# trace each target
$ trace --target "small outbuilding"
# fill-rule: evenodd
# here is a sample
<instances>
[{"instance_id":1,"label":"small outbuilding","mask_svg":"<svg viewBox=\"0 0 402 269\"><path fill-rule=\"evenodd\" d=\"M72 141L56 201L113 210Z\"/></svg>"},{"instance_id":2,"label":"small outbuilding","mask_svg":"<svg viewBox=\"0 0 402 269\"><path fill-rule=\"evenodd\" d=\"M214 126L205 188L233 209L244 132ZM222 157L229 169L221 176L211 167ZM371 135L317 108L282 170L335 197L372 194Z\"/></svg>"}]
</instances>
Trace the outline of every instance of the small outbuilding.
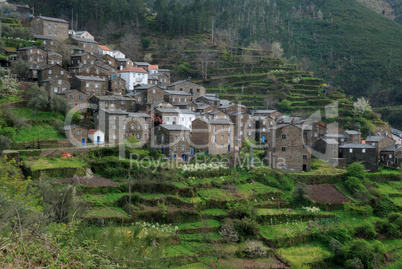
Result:
<instances>
[{"instance_id":1,"label":"small outbuilding","mask_svg":"<svg viewBox=\"0 0 402 269\"><path fill-rule=\"evenodd\" d=\"M105 134L101 130L95 129L90 129L88 132L88 139L94 143L95 144L103 144L105 140Z\"/></svg>"}]
</instances>

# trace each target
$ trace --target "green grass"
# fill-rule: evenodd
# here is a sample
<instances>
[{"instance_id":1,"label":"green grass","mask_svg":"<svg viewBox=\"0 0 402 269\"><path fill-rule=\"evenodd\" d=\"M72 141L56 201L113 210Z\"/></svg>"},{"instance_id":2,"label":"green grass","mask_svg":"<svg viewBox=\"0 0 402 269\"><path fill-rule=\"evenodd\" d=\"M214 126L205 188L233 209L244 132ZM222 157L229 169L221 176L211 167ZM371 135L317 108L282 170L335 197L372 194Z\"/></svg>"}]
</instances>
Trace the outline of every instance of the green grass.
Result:
<instances>
[{"instance_id":1,"label":"green grass","mask_svg":"<svg viewBox=\"0 0 402 269\"><path fill-rule=\"evenodd\" d=\"M210 244L206 244L197 242L180 242L180 244L178 245L171 246L167 247L166 252L167 256L193 256L197 253L208 251L212 251L214 250Z\"/></svg>"},{"instance_id":2,"label":"green grass","mask_svg":"<svg viewBox=\"0 0 402 269\"><path fill-rule=\"evenodd\" d=\"M305 230L309 227L308 224L310 222L292 222L288 223L285 223L277 225L269 225L261 226L260 229L260 235L267 239L284 238L288 238L293 237L297 235L299 235L317 232L319 230L318 226L315 226L311 227L311 231L309 231ZM272 219L273 223L275 222L275 219Z\"/></svg>"},{"instance_id":3,"label":"green grass","mask_svg":"<svg viewBox=\"0 0 402 269\"><path fill-rule=\"evenodd\" d=\"M209 241L215 241L219 240L223 238L218 232L209 232L204 234L205 233L187 234L179 234L180 239L186 241L193 241L204 242L204 240L208 242Z\"/></svg>"},{"instance_id":4,"label":"green grass","mask_svg":"<svg viewBox=\"0 0 402 269\"><path fill-rule=\"evenodd\" d=\"M226 201L233 201L237 199L237 197L236 197L228 191L223 190L215 188L210 188L212 189L205 189L198 192L198 194L202 199L207 200Z\"/></svg>"},{"instance_id":5,"label":"green grass","mask_svg":"<svg viewBox=\"0 0 402 269\"><path fill-rule=\"evenodd\" d=\"M200 212L202 215L219 216L226 216L227 214L226 210L222 209L206 209Z\"/></svg>"},{"instance_id":6,"label":"green grass","mask_svg":"<svg viewBox=\"0 0 402 269\"><path fill-rule=\"evenodd\" d=\"M38 160L34 160L28 159L24 161L25 165L29 167L30 167L31 171L41 170L45 169L64 168L76 168L81 167L87 164L86 162L81 159L75 158L67 158L65 159L61 158L57 158L53 160L52 160L48 158L39 158Z\"/></svg>"},{"instance_id":7,"label":"green grass","mask_svg":"<svg viewBox=\"0 0 402 269\"><path fill-rule=\"evenodd\" d=\"M65 139L67 138L63 136L59 134L58 134L57 130L51 125L47 124L41 124L39 125L35 125L28 129L24 127L21 130L16 136L14 140L16 142L33 142L37 141L39 136L39 140L45 140L54 139L58 140ZM39 135L38 133L39 130Z\"/></svg>"},{"instance_id":8,"label":"green grass","mask_svg":"<svg viewBox=\"0 0 402 269\"><path fill-rule=\"evenodd\" d=\"M82 201L86 203L90 203L93 206L99 207L106 206L115 206L117 202L122 196L127 195L127 193L107 193L105 194L84 194L80 196L79 196Z\"/></svg>"},{"instance_id":9,"label":"green grass","mask_svg":"<svg viewBox=\"0 0 402 269\"><path fill-rule=\"evenodd\" d=\"M182 223L178 225L179 229L196 229L206 227L220 227L220 222L216 220L206 219L208 220L192 222Z\"/></svg>"},{"instance_id":10,"label":"green grass","mask_svg":"<svg viewBox=\"0 0 402 269\"><path fill-rule=\"evenodd\" d=\"M323 245L315 242L308 245L302 245L293 247L285 248L278 249L278 253L283 257L295 265L300 264L310 263L316 261L322 260L331 256L331 252Z\"/></svg>"},{"instance_id":11,"label":"green grass","mask_svg":"<svg viewBox=\"0 0 402 269\"><path fill-rule=\"evenodd\" d=\"M107 217L114 218L112 217L123 218L127 218L127 213L120 208L116 207L95 207L93 208L87 208L87 210L85 213L85 217Z\"/></svg>"},{"instance_id":12,"label":"green grass","mask_svg":"<svg viewBox=\"0 0 402 269\"><path fill-rule=\"evenodd\" d=\"M255 195L258 195L267 193L280 192L280 191L276 189L265 185L258 182L254 182L249 184L249 183L238 185L236 186L241 194L248 197Z\"/></svg>"},{"instance_id":13,"label":"green grass","mask_svg":"<svg viewBox=\"0 0 402 269\"><path fill-rule=\"evenodd\" d=\"M379 189L381 193L389 195L390 194L402 194L402 190L398 189L399 188L400 182L398 182L399 184L391 184L394 182L389 182L391 183L378 183Z\"/></svg>"},{"instance_id":14,"label":"green grass","mask_svg":"<svg viewBox=\"0 0 402 269\"><path fill-rule=\"evenodd\" d=\"M345 173L345 170L339 169L332 166L319 159L313 158L311 160L311 165L312 169L310 171L302 173L298 173L298 174L303 175L329 175L340 174Z\"/></svg>"},{"instance_id":15,"label":"green grass","mask_svg":"<svg viewBox=\"0 0 402 269\"><path fill-rule=\"evenodd\" d=\"M65 121L64 120L64 116L60 115L56 116L51 112L42 111L38 111L36 116L35 118L34 111L32 109L25 107L21 108L17 108L8 110L14 115L17 117L21 118L25 118L27 119L40 121L45 120L56 120L56 119Z\"/></svg>"},{"instance_id":16,"label":"green grass","mask_svg":"<svg viewBox=\"0 0 402 269\"><path fill-rule=\"evenodd\" d=\"M402 206L402 197L390 197L390 198L396 205L401 206Z\"/></svg>"},{"instance_id":17,"label":"green grass","mask_svg":"<svg viewBox=\"0 0 402 269\"><path fill-rule=\"evenodd\" d=\"M9 96L1 97L0 98L0 106L5 105L11 104L13 103L20 102L21 100L18 96L14 95L7 95Z\"/></svg>"}]
</instances>

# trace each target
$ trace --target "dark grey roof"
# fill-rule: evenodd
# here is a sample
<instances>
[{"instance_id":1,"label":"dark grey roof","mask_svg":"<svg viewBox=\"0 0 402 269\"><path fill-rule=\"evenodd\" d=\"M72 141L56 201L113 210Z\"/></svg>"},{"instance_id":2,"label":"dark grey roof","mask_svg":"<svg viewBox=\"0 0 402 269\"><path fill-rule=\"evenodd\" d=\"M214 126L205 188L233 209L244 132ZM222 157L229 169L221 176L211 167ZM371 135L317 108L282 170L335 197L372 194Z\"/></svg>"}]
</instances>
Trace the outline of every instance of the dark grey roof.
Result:
<instances>
[{"instance_id":1,"label":"dark grey roof","mask_svg":"<svg viewBox=\"0 0 402 269\"><path fill-rule=\"evenodd\" d=\"M55 18L51 17L39 16L37 17L40 18L44 20L49 21L64 23L68 23L69 22L63 19Z\"/></svg>"},{"instance_id":2,"label":"dark grey roof","mask_svg":"<svg viewBox=\"0 0 402 269\"><path fill-rule=\"evenodd\" d=\"M90 39L81 38L75 37L69 37L72 39L79 42L94 43L98 44L98 42L94 40Z\"/></svg>"},{"instance_id":3,"label":"dark grey roof","mask_svg":"<svg viewBox=\"0 0 402 269\"><path fill-rule=\"evenodd\" d=\"M77 91L83 94L88 95L88 94L77 89L67 89L65 90L56 94L61 95L62 95Z\"/></svg>"},{"instance_id":4,"label":"dark grey roof","mask_svg":"<svg viewBox=\"0 0 402 269\"><path fill-rule=\"evenodd\" d=\"M258 110L254 111L254 114L270 114L275 112L278 110Z\"/></svg>"},{"instance_id":5,"label":"dark grey roof","mask_svg":"<svg viewBox=\"0 0 402 269\"><path fill-rule=\"evenodd\" d=\"M343 132L349 135L355 135L360 134L360 132L352 130L347 130Z\"/></svg>"},{"instance_id":6,"label":"dark grey roof","mask_svg":"<svg viewBox=\"0 0 402 269\"><path fill-rule=\"evenodd\" d=\"M322 138L320 139L324 141L328 144L334 144L338 145L339 144L335 139L331 138Z\"/></svg>"},{"instance_id":7,"label":"dark grey roof","mask_svg":"<svg viewBox=\"0 0 402 269\"><path fill-rule=\"evenodd\" d=\"M382 140L386 138L386 136L368 136L366 139L367 142L377 142Z\"/></svg>"},{"instance_id":8,"label":"dark grey roof","mask_svg":"<svg viewBox=\"0 0 402 269\"><path fill-rule=\"evenodd\" d=\"M230 125L234 124L230 121L226 119L212 119L207 121L209 122L207 123L212 124L228 125Z\"/></svg>"},{"instance_id":9,"label":"dark grey roof","mask_svg":"<svg viewBox=\"0 0 402 269\"><path fill-rule=\"evenodd\" d=\"M182 91L172 91L166 90L165 93L165 95L190 95L192 94Z\"/></svg>"},{"instance_id":10,"label":"dark grey roof","mask_svg":"<svg viewBox=\"0 0 402 269\"><path fill-rule=\"evenodd\" d=\"M151 116L145 113L129 113L129 116L132 117L138 117L151 118Z\"/></svg>"},{"instance_id":11,"label":"dark grey roof","mask_svg":"<svg viewBox=\"0 0 402 269\"><path fill-rule=\"evenodd\" d=\"M168 69L158 69L158 73L159 71L164 72L170 72L170 70Z\"/></svg>"},{"instance_id":12,"label":"dark grey roof","mask_svg":"<svg viewBox=\"0 0 402 269\"><path fill-rule=\"evenodd\" d=\"M146 90L150 88L155 87L162 89L163 89L163 88L157 85L151 84L141 84L139 85L134 87L135 90Z\"/></svg>"},{"instance_id":13,"label":"dark grey roof","mask_svg":"<svg viewBox=\"0 0 402 269\"><path fill-rule=\"evenodd\" d=\"M175 106L186 106L192 103L190 102L177 102L172 104Z\"/></svg>"},{"instance_id":14,"label":"dark grey roof","mask_svg":"<svg viewBox=\"0 0 402 269\"><path fill-rule=\"evenodd\" d=\"M79 53L71 55L71 57L79 57L88 55L90 53Z\"/></svg>"},{"instance_id":15,"label":"dark grey roof","mask_svg":"<svg viewBox=\"0 0 402 269\"><path fill-rule=\"evenodd\" d=\"M384 151L390 152L393 152L397 150L402 149L402 145L398 145L396 144L394 145L389 147L382 150L381 149L382 153Z\"/></svg>"},{"instance_id":16,"label":"dark grey roof","mask_svg":"<svg viewBox=\"0 0 402 269\"><path fill-rule=\"evenodd\" d=\"M116 100L121 101L128 101L133 100L127 97L116 95L108 95L100 96L94 95L93 98L97 98L102 101L112 101Z\"/></svg>"},{"instance_id":17,"label":"dark grey roof","mask_svg":"<svg viewBox=\"0 0 402 269\"><path fill-rule=\"evenodd\" d=\"M324 137L333 138L345 138L345 135L343 134L325 134Z\"/></svg>"},{"instance_id":18,"label":"dark grey roof","mask_svg":"<svg viewBox=\"0 0 402 269\"><path fill-rule=\"evenodd\" d=\"M363 148L368 149L374 149L375 147L365 144L351 143L349 144L345 144L338 147L341 148L360 148L365 149Z\"/></svg>"},{"instance_id":19,"label":"dark grey roof","mask_svg":"<svg viewBox=\"0 0 402 269\"><path fill-rule=\"evenodd\" d=\"M126 58L115 58L117 61L121 62L125 62L130 60L132 59Z\"/></svg>"},{"instance_id":20,"label":"dark grey roof","mask_svg":"<svg viewBox=\"0 0 402 269\"><path fill-rule=\"evenodd\" d=\"M173 83L172 83L167 87L174 86L175 86L185 82L189 82L187 80L183 80L181 81L177 81Z\"/></svg>"},{"instance_id":21,"label":"dark grey roof","mask_svg":"<svg viewBox=\"0 0 402 269\"><path fill-rule=\"evenodd\" d=\"M233 116L235 116L240 115L246 113L242 111L231 111L233 112L229 112L228 115Z\"/></svg>"},{"instance_id":22,"label":"dark grey roof","mask_svg":"<svg viewBox=\"0 0 402 269\"><path fill-rule=\"evenodd\" d=\"M184 126L180 125L172 125L163 124L159 125L159 126L166 129L170 131L190 131L189 129Z\"/></svg>"},{"instance_id":23,"label":"dark grey roof","mask_svg":"<svg viewBox=\"0 0 402 269\"><path fill-rule=\"evenodd\" d=\"M105 80L101 78L92 76L74 76L77 78L81 80L86 80L99 81L104 82Z\"/></svg>"},{"instance_id":24,"label":"dark grey roof","mask_svg":"<svg viewBox=\"0 0 402 269\"><path fill-rule=\"evenodd\" d=\"M117 109L113 110L104 110L106 113L111 114L127 115L129 114L128 112L121 109Z\"/></svg>"},{"instance_id":25,"label":"dark grey roof","mask_svg":"<svg viewBox=\"0 0 402 269\"><path fill-rule=\"evenodd\" d=\"M139 95L144 94L144 92L139 92L131 91L125 95L123 96L133 97Z\"/></svg>"},{"instance_id":26,"label":"dark grey roof","mask_svg":"<svg viewBox=\"0 0 402 269\"><path fill-rule=\"evenodd\" d=\"M56 39L56 37L43 35L35 35L33 36L37 39L46 39L47 40Z\"/></svg>"},{"instance_id":27,"label":"dark grey roof","mask_svg":"<svg viewBox=\"0 0 402 269\"><path fill-rule=\"evenodd\" d=\"M146 62L133 62L137 65L148 65L149 67L150 64Z\"/></svg>"},{"instance_id":28,"label":"dark grey roof","mask_svg":"<svg viewBox=\"0 0 402 269\"><path fill-rule=\"evenodd\" d=\"M25 47L17 49L17 51L23 50L34 49L41 49L42 51L42 49L36 46L29 46Z\"/></svg>"}]
</instances>

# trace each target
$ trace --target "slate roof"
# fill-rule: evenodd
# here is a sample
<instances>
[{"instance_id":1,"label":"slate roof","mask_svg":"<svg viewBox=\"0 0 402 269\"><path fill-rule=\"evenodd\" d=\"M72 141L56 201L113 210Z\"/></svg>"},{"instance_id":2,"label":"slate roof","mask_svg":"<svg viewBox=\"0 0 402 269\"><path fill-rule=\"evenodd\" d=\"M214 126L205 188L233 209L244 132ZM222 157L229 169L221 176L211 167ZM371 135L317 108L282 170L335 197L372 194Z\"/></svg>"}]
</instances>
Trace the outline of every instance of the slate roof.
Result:
<instances>
[{"instance_id":1,"label":"slate roof","mask_svg":"<svg viewBox=\"0 0 402 269\"><path fill-rule=\"evenodd\" d=\"M338 147L341 148L360 148L365 149L363 148L368 149L372 149L376 148L370 145L364 144L353 143L349 143L351 144L345 144Z\"/></svg>"},{"instance_id":2,"label":"slate roof","mask_svg":"<svg viewBox=\"0 0 402 269\"><path fill-rule=\"evenodd\" d=\"M78 42L94 43L98 44L98 42L91 39L80 38L76 37L69 37L72 39Z\"/></svg>"},{"instance_id":3,"label":"slate roof","mask_svg":"<svg viewBox=\"0 0 402 269\"><path fill-rule=\"evenodd\" d=\"M138 117L151 118L151 116L145 113L129 113L129 116L132 117Z\"/></svg>"},{"instance_id":4,"label":"slate roof","mask_svg":"<svg viewBox=\"0 0 402 269\"><path fill-rule=\"evenodd\" d=\"M165 95L190 95L192 94L182 91L172 91L166 90L165 93Z\"/></svg>"},{"instance_id":5,"label":"slate roof","mask_svg":"<svg viewBox=\"0 0 402 269\"><path fill-rule=\"evenodd\" d=\"M162 113L171 113L188 114L195 114L195 113L189 110L184 109L164 108L156 108L156 110Z\"/></svg>"},{"instance_id":6,"label":"slate roof","mask_svg":"<svg viewBox=\"0 0 402 269\"><path fill-rule=\"evenodd\" d=\"M258 110L254 111L254 114L270 114L275 112L278 110Z\"/></svg>"},{"instance_id":7,"label":"slate roof","mask_svg":"<svg viewBox=\"0 0 402 269\"><path fill-rule=\"evenodd\" d=\"M230 121L226 119L213 119L209 120L203 119L197 119L200 120L206 123L210 124L227 125L232 125L234 124Z\"/></svg>"},{"instance_id":8,"label":"slate roof","mask_svg":"<svg viewBox=\"0 0 402 269\"><path fill-rule=\"evenodd\" d=\"M105 80L98 77L90 76L74 76L77 78L81 80L86 80L99 81L104 82Z\"/></svg>"},{"instance_id":9,"label":"slate roof","mask_svg":"<svg viewBox=\"0 0 402 269\"><path fill-rule=\"evenodd\" d=\"M55 39L57 38L53 36L39 35L34 35L35 38L40 39L45 39L49 40L51 39Z\"/></svg>"},{"instance_id":10,"label":"slate roof","mask_svg":"<svg viewBox=\"0 0 402 269\"><path fill-rule=\"evenodd\" d=\"M174 125L160 124L159 126L166 129L170 131L190 131L189 129L184 126L180 125Z\"/></svg>"},{"instance_id":11,"label":"slate roof","mask_svg":"<svg viewBox=\"0 0 402 269\"><path fill-rule=\"evenodd\" d=\"M335 139L331 138L322 138L320 139L324 141L328 144L333 144L337 145L339 144Z\"/></svg>"},{"instance_id":12,"label":"slate roof","mask_svg":"<svg viewBox=\"0 0 402 269\"><path fill-rule=\"evenodd\" d=\"M383 151L381 152L385 151L389 152L393 152L402 148L402 145L393 145L395 146L391 146L380 151Z\"/></svg>"},{"instance_id":13,"label":"slate roof","mask_svg":"<svg viewBox=\"0 0 402 269\"><path fill-rule=\"evenodd\" d=\"M68 23L69 22L63 19L56 18L43 16L39 16L36 18L40 18L44 20L49 21L64 23Z\"/></svg>"},{"instance_id":14,"label":"slate roof","mask_svg":"<svg viewBox=\"0 0 402 269\"><path fill-rule=\"evenodd\" d=\"M377 142L382 140L386 138L385 136L369 136L366 138L366 142Z\"/></svg>"},{"instance_id":15,"label":"slate roof","mask_svg":"<svg viewBox=\"0 0 402 269\"><path fill-rule=\"evenodd\" d=\"M352 130L347 130L343 132L350 135L355 135L360 134L360 132Z\"/></svg>"}]
</instances>

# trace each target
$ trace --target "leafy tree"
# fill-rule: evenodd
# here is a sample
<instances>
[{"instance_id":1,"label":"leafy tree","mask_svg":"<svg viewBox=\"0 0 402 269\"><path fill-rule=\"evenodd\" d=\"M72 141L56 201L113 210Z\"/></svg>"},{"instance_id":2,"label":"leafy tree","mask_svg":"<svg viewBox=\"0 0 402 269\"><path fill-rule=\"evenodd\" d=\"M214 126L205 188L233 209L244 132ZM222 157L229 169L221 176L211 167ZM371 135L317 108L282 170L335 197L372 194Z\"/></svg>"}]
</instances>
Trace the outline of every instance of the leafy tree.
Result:
<instances>
[{"instance_id":1,"label":"leafy tree","mask_svg":"<svg viewBox=\"0 0 402 269\"><path fill-rule=\"evenodd\" d=\"M66 99L58 95L53 95L50 100L50 108L52 112L56 115L61 114L65 115L69 107L68 103Z\"/></svg>"},{"instance_id":2,"label":"leafy tree","mask_svg":"<svg viewBox=\"0 0 402 269\"><path fill-rule=\"evenodd\" d=\"M11 139L6 136L2 135L0 135L0 153L4 150L9 149L11 146Z\"/></svg>"},{"instance_id":3,"label":"leafy tree","mask_svg":"<svg viewBox=\"0 0 402 269\"><path fill-rule=\"evenodd\" d=\"M22 128L30 129L31 127L31 125L29 124L27 119L23 118L19 118L15 117L14 119L13 117L13 124L16 131L16 135L17 133L18 135Z\"/></svg>"},{"instance_id":4,"label":"leafy tree","mask_svg":"<svg viewBox=\"0 0 402 269\"><path fill-rule=\"evenodd\" d=\"M30 87L27 96L28 101L27 106L28 107L34 110L34 112L35 118L38 110L43 110L47 108L49 103L49 102L46 91L41 87L40 87L35 84Z\"/></svg>"},{"instance_id":5,"label":"leafy tree","mask_svg":"<svg viewBox=\"0 0 402 269\"><path fill-rule=\"evenodd\" d=\"M60 135L65 136L65 128L64 130L65 125L63 121L59 120L57 120L56 119L55 124L54 126L57 131Z\"/></svg>"},{"instance_id":6,"label":"leafy tree","mask_svg":"<svg viewBox=\"0 0 402 269\"><path fill-rule=\"evenodd\" d=\"M11 70L12 73L17 75L19 78L23 79L27 79L29 76L29 71L30 65L28 62L24 61L20 58L12 65Z\"/></svg>"},{"instance_id":7,"label":"leafy tree","mask_svg":"<svg viewBox=\"0 0 402 269\"><path fill-rule=\"evenodd\" d=\"M282 47L280 42L273 42L271 47L272 51L272 57L280 59L280 57L281 59L284 51Z\"/></svg>"},{"instance_id":8,"label":"leafy tree","mask_svg":"<svg viewBox=\"0 0 402 269\"><path fill-rule=\"evenodd\" d=\"M0 135L7 137L12 140L16 135L16 129L12 127L2 127L4 128L0 128Z\"/></svg>"},{"instance_id":9,"label":"leafy tree","mask_svg":"<svg viewBox=\"0 0 402 269\"><path fill-rule=\"evenodd\" d=\"M363 97L359 98L358 98L356 102L353 104L354 110L354 112L358 115L363 115L367 112L371 112L372 110L370 105L368 101L368 100Z\"/></svg>"}]
</instances>

